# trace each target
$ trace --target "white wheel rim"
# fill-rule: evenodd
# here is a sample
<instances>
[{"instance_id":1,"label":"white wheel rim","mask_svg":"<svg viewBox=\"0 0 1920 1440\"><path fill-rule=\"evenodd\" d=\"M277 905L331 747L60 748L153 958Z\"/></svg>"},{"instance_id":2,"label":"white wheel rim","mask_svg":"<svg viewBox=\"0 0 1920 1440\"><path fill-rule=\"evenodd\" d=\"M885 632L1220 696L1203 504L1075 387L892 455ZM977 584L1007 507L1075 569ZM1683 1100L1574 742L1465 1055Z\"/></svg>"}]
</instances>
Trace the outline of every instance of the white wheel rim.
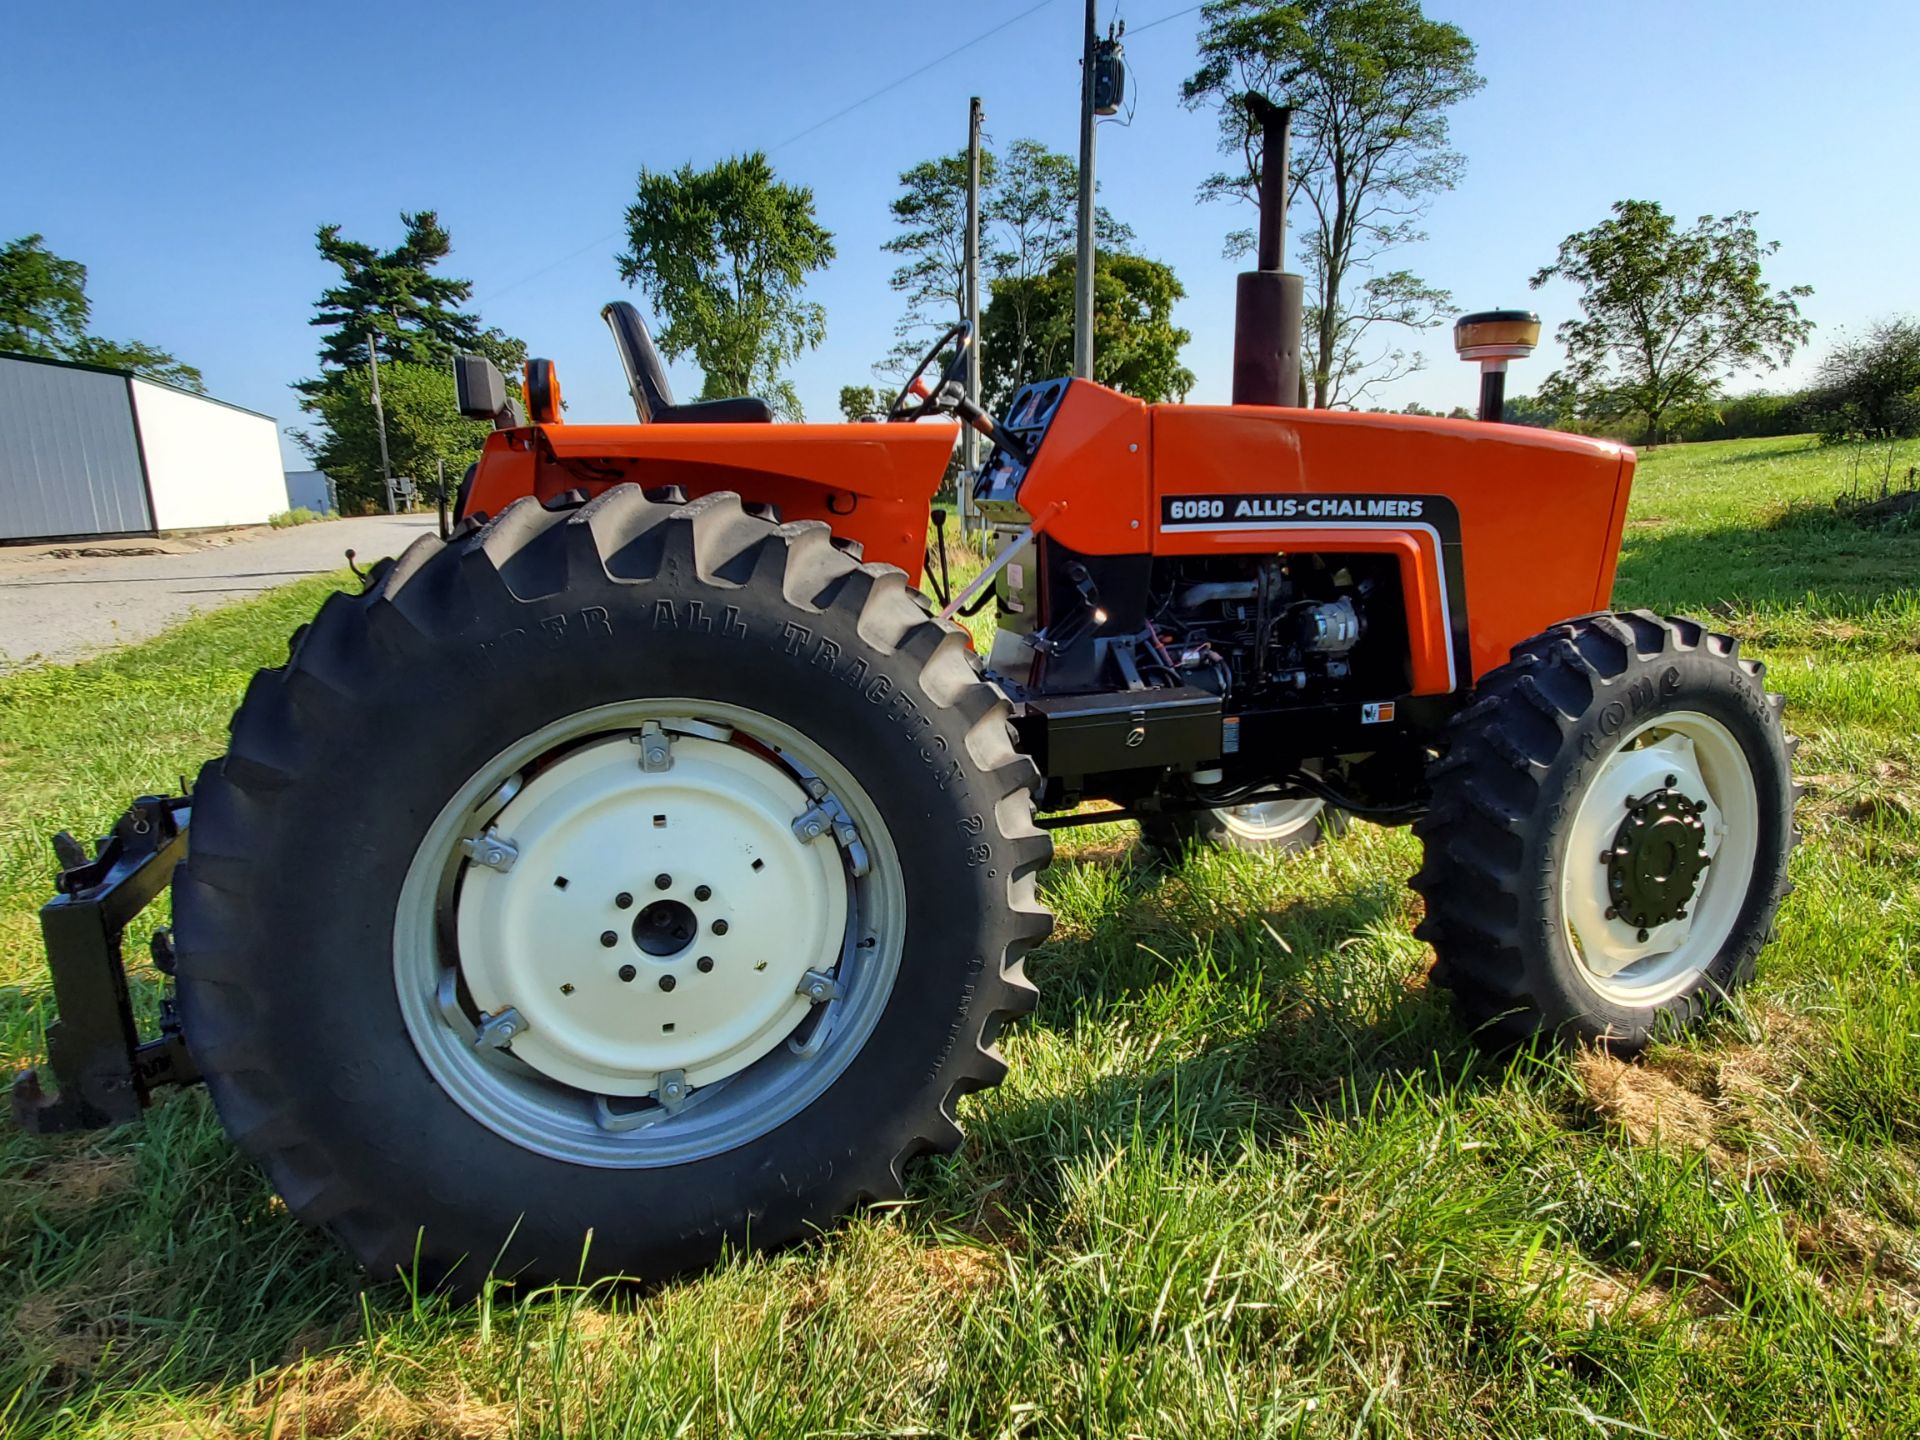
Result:
<instances>
[{"instance_id":1,"label":"white wheel rim","mask_svg":"<svg viewBox=\"0 0 1920 1440\"><path fill-rule=\"evenodd\" d=\"M1312 796L1259 802L1216 810L1215 814L1228 831L1238 837L1253 842L1268 842L1287 839L1318 824L1325 802Z\"/></svg>"},{"instance_id":2,"label":"white wheel rim","mask_svg":"<svg viewBox=\"0 0 1920 1440\"><path fill-rule=\"evenodd\" d=\"M518 858L509 870L470 866L456 904L460 964L472 1001L488 1015L516 1008L527 1025L511 1044L514 1055L543 1075L591 1093L628 1097L652 1094L662 1074L678 1070L693 1089L737 1073L772 1050L812 1008L799 986L808 970L830 971L839 961L848 908L848 880L836 845L799 840L791 825L812 803L791 771L758 752L706 738L678 736L668 772L638 776L638 747L621 737L590 743L539 772L491 822L517 845Z\"/></svg>"},{"instance_id":3,"label":"white wheel rim","mask_svg":"<svg viewBox=\"0 0 1920 1440\"><path fill-rule=\"evenodd\" d=\"M471 1116L524 1149L574 1163L613 1168L678 1165L730 1150L776 1128L818 1098L844 1071L877 1025L899 975L907 916L898 852L871 796L829 752L785 723L747 708L706 700L667 699L603 705L556 722L502 750L451 797L423 837L402 885L394 932L395 986L410 1037L433 1079ZM641 945L641 917L660 901L680 906L699 923L686 944ZM645 730L664 725L672 761L664 771L645 769ZM511 842L511 861L487 863L488 837ZM827 821L817 836L802 833L815 806Z\"/></svg>"},{"instance_id":4,"label":"white wheel rim","mask_svg":"<svg viewBox=\"0 0 1920 1440\"><path fill-rule=\"evenodd\" d=\"M1696 988L1733 931L1748 894L1758 850L1759 796L1751 765L1733 733L1719 721L1696 711L1666 713L1628 732L1614 750L1601 760L1577 806L1562 859L1561 904L1565 934L1587 984L1597 993L1619 1003L1639 1007L1658 1004ZM1707 863L1673 918L1643 927L1616 906L1610 880L1616 844L1634 802L1664 790L1675 792L1696 809Z\"/></svg>"}]
</instances>

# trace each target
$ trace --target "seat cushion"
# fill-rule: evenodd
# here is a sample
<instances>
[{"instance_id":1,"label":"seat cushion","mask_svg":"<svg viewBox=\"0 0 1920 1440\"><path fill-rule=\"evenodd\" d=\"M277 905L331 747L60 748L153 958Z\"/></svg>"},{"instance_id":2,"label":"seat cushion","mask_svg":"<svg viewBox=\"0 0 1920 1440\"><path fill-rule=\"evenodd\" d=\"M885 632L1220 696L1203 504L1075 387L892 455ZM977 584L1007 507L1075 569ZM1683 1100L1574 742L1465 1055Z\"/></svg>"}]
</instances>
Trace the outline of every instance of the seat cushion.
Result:
<instances>
[{"instance_id":1,"label":"seat cushion","mask_svg":"<svg viewBox=\"0 0 1920 1440\"><path fill-rule=\"evenodd\" d=\"M686 423L771 423L774 417L769 403L759 397L731 397L669 406L654 412L650 423L659 424Z\"/></svg>"}]
</instances>

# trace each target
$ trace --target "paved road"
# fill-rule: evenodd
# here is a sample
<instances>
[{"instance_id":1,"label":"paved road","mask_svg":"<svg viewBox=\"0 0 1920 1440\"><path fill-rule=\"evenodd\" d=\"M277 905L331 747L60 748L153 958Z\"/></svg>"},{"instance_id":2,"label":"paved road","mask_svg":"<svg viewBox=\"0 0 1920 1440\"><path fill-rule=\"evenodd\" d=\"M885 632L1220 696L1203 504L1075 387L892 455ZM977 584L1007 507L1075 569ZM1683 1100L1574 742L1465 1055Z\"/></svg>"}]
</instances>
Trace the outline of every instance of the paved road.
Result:
<instances>
[{"instance_id":1,"label":"paved road","mask_svg":"<svg viewBox=\"0 0 1920 1440\"><path fill-rule=\"evenodd\" d=\"M44 546L26 550L0 547L0 672L39 660L74 660L114 646L149 637L195 612L217 607L304 576L340 569L345 549L355 549L360 564L401 551L420 535L433 533L437 522L430 516L382 516L331 521L280 530L261 528L235 532L227 543L211 544L203 540L103 542L99 549L164 549L176 553L53 557Z\"/></svg>"}]
</instances>

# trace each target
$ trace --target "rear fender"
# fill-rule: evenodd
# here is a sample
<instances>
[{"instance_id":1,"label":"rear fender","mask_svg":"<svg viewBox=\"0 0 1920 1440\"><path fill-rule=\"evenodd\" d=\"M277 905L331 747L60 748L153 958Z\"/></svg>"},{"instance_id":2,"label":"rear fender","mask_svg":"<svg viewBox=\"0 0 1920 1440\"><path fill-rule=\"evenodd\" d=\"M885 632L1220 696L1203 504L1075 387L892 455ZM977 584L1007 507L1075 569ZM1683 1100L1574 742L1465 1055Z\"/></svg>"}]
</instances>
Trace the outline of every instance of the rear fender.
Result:
<instances>
[{"instance_id":1,"label":"rear fender","mask_svg":"<svg viewBox=\"0 0 1920 1440\"><path fill-rule=\"evenodd\" d=\"M785 521L821 520L839 537L860 543L865 559L897 566L920 583L931 505L959 432L953 424L916 424L730 424L530 426L492 432L487 438L463 512L497 514L514 500L530 495L546 504L576 489L590 496L620 483L636 483L649 490L678 486L690 499L720 491L736 492L745 503L773 505Z\"/></svg>"}]
</instances>

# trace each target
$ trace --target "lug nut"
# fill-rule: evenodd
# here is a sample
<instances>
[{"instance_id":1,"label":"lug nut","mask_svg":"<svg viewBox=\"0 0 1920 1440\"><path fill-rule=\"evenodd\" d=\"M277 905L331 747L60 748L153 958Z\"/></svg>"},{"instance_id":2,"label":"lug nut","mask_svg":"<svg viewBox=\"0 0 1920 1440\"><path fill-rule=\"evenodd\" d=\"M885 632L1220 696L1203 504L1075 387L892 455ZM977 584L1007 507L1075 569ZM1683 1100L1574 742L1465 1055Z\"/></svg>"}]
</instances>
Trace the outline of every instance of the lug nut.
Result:
<instances>
[{"instance_id":1,"label":"lug nut","mask_svg":"<svg viewBox=\"0 0 1920 1440\"><path fill-rule=\"evenodd\" d=\"M697 969L704 974L712 971L714 967L714 959L710 956L700 956L696 962Z\"/></svg>"},{"instance_id":2,"label":"lug nut","mask_svg":"<svg viewBox=\"0 0 1920 1440\"><path fill-rule=\"evenodd\" d=\"M615 897L615 903L618 908L625 909L630 908L633 903L633 896L628 892L622 892Z\"/></svg>"},{"instance_id":3,"label":"lug nut","mask_svg":"<svg viewBox=\"0 0 1920 1440\"><path fill-rule=\"evenodd\" d=\"M610 948L614 947L617 943L618 938L616 932L609 930L601 933L600 942L603 947Z\"/></svg>"},{"instance_id":4,"label":"lug nut","mask_svg":"<svg viewBox=\"0 0 1920 1440\"><path fill-rule=\"evenodd\" d=\"M618 972L619 979L624 982L631 982L637 977L637 968L631 964L624 964Z\"/></svg>"},{"instance_id":5,"label":"lug nut","mask_svg":"<svg viewBox=\"0 0 1920 1440\"><path fill-rule=\"evenodd\" d=\"M664 891L670 888L672 884L672 877L668 874L662 873L656 876L655 881L656 888Z\"/></svg>"},{"instance_id":6,"label":"lug nut","mask_svg":"<svg viewBox=\"0 0 1920 1440\"><path fill-rule=\"evenodd\" d=\"M725 935L728 931L729 927L728 922L724 919L716 919L712 924L712 933L716 935Z\"/></svg>"},{"instance_id":7,"label":"lug nut","mask_svg":"<svg viewBox=\"0 0 1920 1440\"><path fill-rule=\"evenodd\" d=\"M699 901L705 901L711 898L712 891L710 886L703 884L696 887L694 894L694 898Z\"/></svg>"},{"instance_id":8,"label":"lug nut","mask_svg":"<svg viewBox=\"0 0 1920 1440\"><path fill-rule=\"evenodd\" d=\"M672 991L676 986L677 982L675 977L670 974L665 974L659 977L659 988L663 991Z\"/></svg>"}]
</instances>

